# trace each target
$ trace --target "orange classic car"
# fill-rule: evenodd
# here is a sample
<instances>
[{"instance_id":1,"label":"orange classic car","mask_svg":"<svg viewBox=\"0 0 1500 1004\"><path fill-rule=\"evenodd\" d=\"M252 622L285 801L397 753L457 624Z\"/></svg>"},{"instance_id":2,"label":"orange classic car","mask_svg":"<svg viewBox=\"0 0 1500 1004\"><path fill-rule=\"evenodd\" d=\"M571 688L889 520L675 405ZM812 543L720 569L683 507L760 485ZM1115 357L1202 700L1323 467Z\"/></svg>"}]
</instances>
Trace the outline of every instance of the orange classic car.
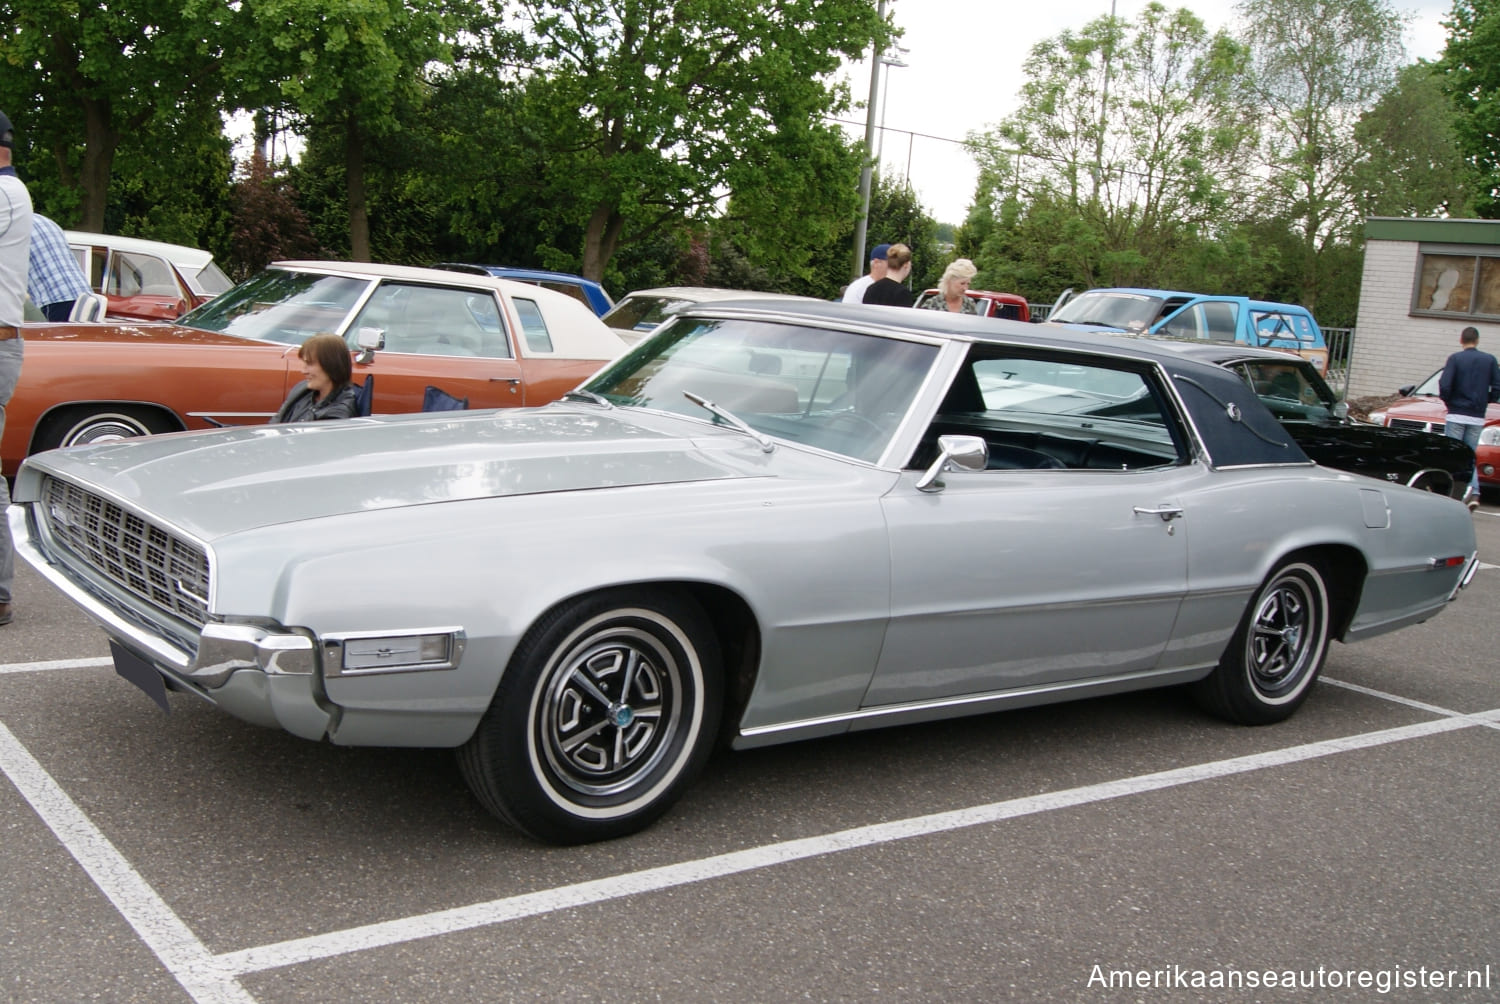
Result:
<instances>
[{"instance_id":1,"label":"orange classic car","mask_svg":"<svg viewBox=\"0 0 1500 1004\"><path fill-rule=\"evenodd\" d=\"M207 302L172 323L29 323L22 326L25 351L22 375L8 406L0 452L4 475L12 477L25 456L55 447L223 425L266 423L303 375L296 348L313 333L334 332L344 336L355 353L353 382L370 380L373 413L419 412L427 386L434 386L479 408L531 406L555 400L627 349L624 341L576 299L534 285L442 270L356 263L291 261L276 263L257 276Z\"/></svg>"}]
</instances>

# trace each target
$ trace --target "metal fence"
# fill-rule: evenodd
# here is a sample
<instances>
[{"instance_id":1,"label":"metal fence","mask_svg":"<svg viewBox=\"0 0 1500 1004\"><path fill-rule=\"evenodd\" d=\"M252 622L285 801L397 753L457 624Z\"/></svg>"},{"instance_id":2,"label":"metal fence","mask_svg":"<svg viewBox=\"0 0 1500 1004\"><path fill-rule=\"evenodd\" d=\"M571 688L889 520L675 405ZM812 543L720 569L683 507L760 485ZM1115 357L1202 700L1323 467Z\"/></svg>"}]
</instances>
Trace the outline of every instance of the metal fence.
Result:
<instances>
[{"instance_id":1,"label":"metal fence","mask_svg":"<svg viewBox=\"0 0 1500 1004\"><path fill-rule=\"evenodd\" d=\"M1352 328L1330 328L1326 327L1322 329L1328 349L1328 365L1326 375L1326 381L1339 399L1346 398L1349 381L1349 369L1356 329Z\"/></svg>"}]
</instances>

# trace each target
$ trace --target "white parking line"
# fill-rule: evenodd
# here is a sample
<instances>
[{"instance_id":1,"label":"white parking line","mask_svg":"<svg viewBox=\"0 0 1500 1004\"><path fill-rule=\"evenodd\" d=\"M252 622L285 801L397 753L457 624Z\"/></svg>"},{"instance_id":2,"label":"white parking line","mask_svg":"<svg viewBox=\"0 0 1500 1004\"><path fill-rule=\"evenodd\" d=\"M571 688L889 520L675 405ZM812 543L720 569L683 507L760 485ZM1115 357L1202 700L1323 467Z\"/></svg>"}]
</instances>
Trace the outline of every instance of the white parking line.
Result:
<instances>
[{"instance_id":1,"label":"white parking line","mask_svg":"<svg viewBox=\"0 0 1500 1004\"><path fill-rule=\"evenodd\" d=\"M174 978L201 1004L253 1004L254 998L237 982L240 976L618 899L845 851L1151 792L1474 727L1494 728L1500 721L1500 709L1468 715L1330 679L1331 684L1438 715L1434 720L984 805L860 827L480 903L216 955L212 954L5 727L0 723L0 772L4 773ZM62 663L38 664L37 668L62 668ZM87 665L108 665L108 660L84 661ZM0 671L23 672L16 665Z\"/></svg>"},{"instance_id":2,"label":"white parking line","mask_svg":"<svg viewBox=\"0 0 1500 1004\"><path fill-rule=\"evenodd\" d=\"M254 999L240 986L229 969L210 952L1 722L0 727L0 768L73 857L178 982L199 1004L254 1004Z\"/></svg>"},{"instance_id":3,"label":"white parking line","mask_svg":"<svg viewBox=\"0 0 1500 1004\"><path fill-rule=\"evenodd\" d=\"M504 922L727 876L808 858L1119 798L1482 725L1500 717L1499 709L1477 716L1458 716L1075 788L930 815L865 826L532 893L220 955L216 960L241 975Z\"/></svg>"},{"instance_id":4,"label":"white parking line","mask_svg":"<svg viewBox=\"0 0 1500 1004\"><path fill-rule=\"evenodd\" d=\"M1382 691L1347 682L1321 676L1319 683L1327 684L1434 714L1446 716L1461 716L1460 712ZM1489 728L1500 729L1500 721L1481 722Z\"/></svg>"},{"instance_id":5,"label":"white parking line","mask_svg":"<svg viewBox=\"0 0 1500 1004\"><path fill-rule=\"evenodd\" d=\"M109 666L113 664L111 658L103 657L23 663L0 664L0 675L60 670Z\"/></svg>"}]
</instances>

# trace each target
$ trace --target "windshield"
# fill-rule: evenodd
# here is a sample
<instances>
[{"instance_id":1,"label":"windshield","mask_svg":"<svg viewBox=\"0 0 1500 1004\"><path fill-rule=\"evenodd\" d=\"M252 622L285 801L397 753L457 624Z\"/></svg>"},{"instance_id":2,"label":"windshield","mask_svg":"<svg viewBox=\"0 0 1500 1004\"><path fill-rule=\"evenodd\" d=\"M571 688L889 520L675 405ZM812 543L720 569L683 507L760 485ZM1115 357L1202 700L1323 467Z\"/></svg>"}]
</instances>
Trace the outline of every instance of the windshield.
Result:
<instances>
[{"instance_id":1,"label":"windshield","mask_svg":"<svg viewBox=\"0 0 1500 1004\"><path fill-rule=\"evenodd\" d=\"M1336 396L1311 365L1304 361L1290 359L1284 362L1279 360L1248 360L1235 363L1230 367L1248 383L1277 419L1283 421L1322 421L1335 419Z\"/></svg>"},{"instance_id":2,"label":"windshield","mask_svg":"<svg viewBox=\"0 0 1500 1004\"><path fill-rule=\"evenodd\" d=\"M246 338L298 345L319 332L342 334L349 315L372 283L371 279L297 272L280 269L269 269L226 292L222 293L181 317L177 323L196 328L226 333Z\"/></svg>"},{"instance_id":3,"label":"windshield","mask_svg":"<svg viewBox=\"0 0 1500 1004\"><path fill-rule=\"evenodd\" d=\"M1440 389L1439 385L1442 371L1440 370L1435 372L1412 391L1412 396L1440 396Z\"/></svg>"},{"instance_id":4,"label":"windshield","mask_svg":"<svg viewBox=\"0 0 1500 1004\"><path fill-rule=\"evenodd\" d=\"M881 458L937 357L937 346L869 335L759 321L684 319L658 332L584 386L618 406L643 407L707 420L708 414L684 395L695 394L732 413L756 431L780 440L807 445L872 463Z\"/></svg>"},{"instance_id":5,"label":"windshield","mask_svg":"<svg viewBox=\"0 0 1500 1004\"><path fill-rule=\"evenodd\" d=\"M1118 328L1124 330L1146 330L1158 317L1163 302L1161 298L1136 293L1089 291L1072 298L1048 318L1050 322L1093 325Z\"/></svg>"},{"instance_id":6,"label":"windshield","mask_svg":"<svg viewBox=\"0 0 1500 1004\"><path fill-rule=\"evenodd\" d=\"M689 301L679 297L657 296L628 297L602 316L604 323L613 328L624 330L649 330L663 322L673 311Z\"/></svg>"}]
</instances>

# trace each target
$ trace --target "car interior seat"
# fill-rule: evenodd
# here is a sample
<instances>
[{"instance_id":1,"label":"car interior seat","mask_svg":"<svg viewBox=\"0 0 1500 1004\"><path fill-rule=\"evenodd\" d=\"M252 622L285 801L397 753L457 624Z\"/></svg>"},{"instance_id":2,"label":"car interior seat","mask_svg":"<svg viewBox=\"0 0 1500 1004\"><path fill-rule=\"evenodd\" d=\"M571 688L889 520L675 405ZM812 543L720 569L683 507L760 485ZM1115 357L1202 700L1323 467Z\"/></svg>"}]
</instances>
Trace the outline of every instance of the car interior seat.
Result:
<instances>
[{"instance_id":1,"label":"car interior seat","mask_svg":"<svg viewBox=\"0 0 1500 1004\"><path fill-rule=\"evenodd\" d=\"M100 294L92 292L85 292L76 298L69 314L68 321L90 323L103 321L107 312L108 304L107 298Z\"/></svg>"},{"instance_id":2,"label":"car interior seat","mask_svg":"<svg viewBox=\"0 0 1500 1004\"><path fill-rule=\"evenodd\" d=\"M424 389L422 412L431 412L466 410L469 404L469 400L466 396L461 398L450 394L437 387L429 385Z\"/></svg>"}]
</instances>

